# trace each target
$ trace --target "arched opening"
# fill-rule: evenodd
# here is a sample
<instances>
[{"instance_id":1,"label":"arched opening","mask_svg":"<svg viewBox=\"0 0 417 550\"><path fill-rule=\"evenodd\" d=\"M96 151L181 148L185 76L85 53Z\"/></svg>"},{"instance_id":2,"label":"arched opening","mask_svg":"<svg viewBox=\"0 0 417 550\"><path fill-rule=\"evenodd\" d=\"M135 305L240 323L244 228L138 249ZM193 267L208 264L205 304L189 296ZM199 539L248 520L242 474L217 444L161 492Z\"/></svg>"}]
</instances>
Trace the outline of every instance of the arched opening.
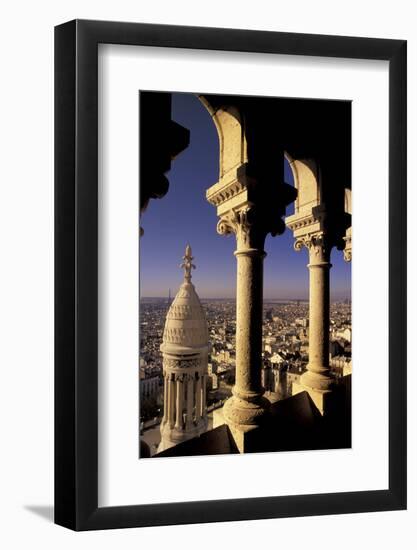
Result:
<instances>
[{"instance_id":1,"label":"arched opening","mask_svg":"<svg viewBox=\"0 0 417 550\"><path fill-rule=\"evenodd\" d=\"M201 387L210 378L208 407L220 403L225 426L263 425L257 419L268 411L270 405L298 394L300 390L286 391L295 386L303 388L302 379L309 381L311 356L319 358L326 383L331 383L328 362L330 249L336 245L325 239L336 228L340 239L339 223L328 225L323 222L328 214L325 201L340 195L338 186L331 190L332 177L325 178L327 199L323 199L320 153L316 155L316 141L303 140L294 160L286 150L286 133L290 108L294 110L297 102L268 98L252 98L224 96L196 96L192 94L172 94L172 122L190 130L190 144L174 162L168 174L170 189L162 201L155 201L141 221L147 237L141 241L141 310L146 309L148 317L141 327L152 332L154 351L159 349L163 333L164 315L181 282L182 276L178 266L186 244L191 243L197 270L193 279L208 318L211 356L201 380ZM167 390L175 385L169 405L177 408L175 429L184 430L188 422L184 412L184 400L193 395L174 371ZM174 325L166 332L179 344L186 338L192 340L191 325ZM308 256L294 251L294 236L308 251ZM175 299L167 318L182 322L185 317L169 317L179 304ZM309 314L316 328L310 343L308 330ZM164 374L168 364L185 358L167 358L164 354ZM263 387L280 395L264 398ZM294 218L283 235L284 218ZM235 439L239 452L246 452L241 440ZM220 233L233 235L227 240L216 233L216 225ZM335 219L342 210L337 206L331 215ZM323 412L324 406L319 395L316 405ZM192 309L186 304L179 315ZM280 376L283 372L291 375L290 379ZM268 256L264 268L264 248ZM313 393L322 390L312 385ZM292 140L298 137L292 128ZM287 148L293 151L294 143Z\"/></svg>"}]
</instances>

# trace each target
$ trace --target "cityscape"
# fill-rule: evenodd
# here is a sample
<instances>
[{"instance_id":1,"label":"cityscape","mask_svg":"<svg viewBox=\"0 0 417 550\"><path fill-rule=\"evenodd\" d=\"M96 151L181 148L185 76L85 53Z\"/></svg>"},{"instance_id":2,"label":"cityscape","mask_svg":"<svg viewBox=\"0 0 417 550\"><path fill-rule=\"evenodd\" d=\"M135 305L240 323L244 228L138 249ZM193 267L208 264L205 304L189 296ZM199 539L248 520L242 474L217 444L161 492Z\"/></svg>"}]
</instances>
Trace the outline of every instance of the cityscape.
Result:
<instances>
[{"instance_id":1,"label":"cityscape","mask_svg":"<svg viewBox=\"0 0 417 550\"><path fill-rule=\"evenodd\" d=\"M159 92L140 92L140 228L139 395L138 426L139 458L232 454L351 448L351 424L352 327L351 312L352 208L351 169L351 102L345 101Z\"/></svg>"},{"instance_id":2,"label":"cityscape","mask_svg":"<svg viewBox=\"0 0 417 550\"><path fill-rule=\"evenodd\" d=\"M292 393L292 386L306 370L308 359L308 320L309 302L301 300L270 300L263 303L262 374L262 382L267 398L274 402L290 397ZM142 298L140 305L140 353L139 368L141 405L140 410L140 433L142 440L148 444L152 455L156 453L161 438L160 425L164 412L164 383L161 347L166 316L171 303L171 297L161 298ZM236 312L236 301L229 299L201 299L202 305L206 313L209 332L208 383L206 389L206 397L208 421L207 431L213 427L213 411L222 407L226 399L232 395L232 388L235 382L236 358L235 354ZM330 369L336 379L351 374L351 302L347 299L330 304Z\"/></svg>"}]
</instances>

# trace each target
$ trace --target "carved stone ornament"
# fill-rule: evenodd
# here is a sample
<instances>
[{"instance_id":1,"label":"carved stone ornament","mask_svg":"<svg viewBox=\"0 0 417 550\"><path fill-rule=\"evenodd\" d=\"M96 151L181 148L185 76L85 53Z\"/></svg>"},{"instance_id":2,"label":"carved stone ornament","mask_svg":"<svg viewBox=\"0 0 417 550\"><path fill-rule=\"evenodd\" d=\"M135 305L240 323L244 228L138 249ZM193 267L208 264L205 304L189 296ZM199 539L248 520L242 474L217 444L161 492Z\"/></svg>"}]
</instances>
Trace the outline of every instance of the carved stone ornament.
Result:
<instances>
[{"instance_id":1,"label":"carved stone ornament","mask_svg":"<svg viewBox=\"0 0 417 550\"><path fill-rule=\"evenodd\" d=\"M273 236L280 234L284 231L285 226L278 214L275 216L270 212L264 210L259 207L252 204L246 204L243 208L231 210L221 216L217 225L217 232L221 235L227 235L233 233L236 235L238 248L244 248L263 249L266 236L269 232Z\"/></svg>"},{"instance_id":2,"label":"carved stone ornament","mask_svg":"<svg viewBox=\"0 0 417 550\"><path fill-rule=\"evenodd\" d=\"M344 260L347 262L351 262L352 258L352 252L351 237L352 236L348 235L342 239L345 241L344 256Z\"/></svg>"},{"instance_id":3,"label":"carved stone ornament","mask_svg":"<svg viewBox=\"0 0 417 550\"><path fill-rule=\"evenodd\" d=\"M333 239L327 235L325 231L321 231L316 233L304 235L297 238L294 243L294 250L299 251L304 247L308 249L309 253L310 264L321 263L329 263L331 250L334 246L339 250L343 250L345 246L343 239Z\"/></svg>"},{"instance_id":4,"label":"carved stone ornament","mask_svg":"<svg viewBox=\"0 0 417 550\"><path fill-rule=\"evenodd\" d=\"M195 266L192 262L193 258L191 248L189 244L187 244L185 252L185 254L183 257L183 262L180 267L184 269L184 281L189 282L191 282L191 270L196 268Z\"/></svg>"},{"instance_id":5,"label":"carved stone ornament","mask_svg":"<svg viewBox=\"0 0 417 550\"><path fill-rule=\"evenodd\" d=\"M164 368L171 371L175 370L188 369L192 370L197 369L204 365L201 358L189 360L174 359L164 358Z\"/></svg>"},{"instance_id":6,"label":"carved stone ornament","mask_svg":"<svg viewBox=\"0 0 417 550\"><path fill-rule=\"evenodd\" d=\"M330 246L325 237L324 232L320 232L315 234L308 234L303 236L296 239L294 245L294 250L299 251L304 247L308 249L310 256L310 260L315 259L322 262L328 262L330 257Z\"/></svg>"}]
</instances>

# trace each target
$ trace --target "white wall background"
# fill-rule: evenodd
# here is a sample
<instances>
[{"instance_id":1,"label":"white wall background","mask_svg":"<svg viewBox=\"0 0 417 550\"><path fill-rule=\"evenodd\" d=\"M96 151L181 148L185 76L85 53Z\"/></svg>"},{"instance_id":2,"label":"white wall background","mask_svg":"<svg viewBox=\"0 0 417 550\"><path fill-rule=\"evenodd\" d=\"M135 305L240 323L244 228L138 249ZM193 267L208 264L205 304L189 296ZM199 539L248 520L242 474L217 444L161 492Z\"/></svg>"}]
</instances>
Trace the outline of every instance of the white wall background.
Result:
<instances>
[{"instance_id":1,"label":"white wall background","mask_svg":"<svg viewBox=\"0 0 417 550\"><path fill-rule=\"evenodd\" d=\"M416 286L411 284L409 293L409 511L402 512L169 527L76 534L51 524L53 489L53 126L53 26L75 17L125 21L247 28L314 33L354 35L407 39L409 43L409 205L416 205L416 155L417 41L413 1L386 1L336 2L329 0L293 0L283 3L260 0L256 2L213 0L209 3L155 0L146 4L124 0L14 1L3 5L1 21L0 151L0 324L1 377L0 382L0 544L7 549L30 547L50 549L89 548L93 545L102 548L162 548L164 544L176 549L194 548L197 540L201 549L237 544L242 548L252 548L261 544L279 547L290 546L340 550L368 545L382 549L399 546L404 549L415 548L417 537L415 526L417 515L416 467L417 461L416 388L417 377L413 355L416 330ZM417 231L416 216L409 216L409 281L415 281L417 276L415 246Z\"/></svg>"}]
</instances>

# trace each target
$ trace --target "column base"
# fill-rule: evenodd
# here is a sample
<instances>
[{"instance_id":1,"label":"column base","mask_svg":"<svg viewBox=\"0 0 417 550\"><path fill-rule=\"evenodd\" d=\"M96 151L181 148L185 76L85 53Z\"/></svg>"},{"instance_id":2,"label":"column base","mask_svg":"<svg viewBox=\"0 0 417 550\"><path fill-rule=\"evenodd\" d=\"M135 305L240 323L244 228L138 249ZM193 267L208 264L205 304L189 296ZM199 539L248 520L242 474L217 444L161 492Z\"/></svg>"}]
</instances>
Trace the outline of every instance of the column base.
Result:
<instances>
[{"instance_id":1,"label":"column base","mask_svg":"<svg viewBox=\"0 0 417 550\"><path fill-rule=\"evenodd\" d=\"M250 401L241 399L235 395L225 403L223 410L223 415L224 421L227 425L238 449L240 453L251 452L252 433L264 425L269 418L269 414L270 402L262 396L258 395Z\"/></svg>"},{"instance_id":2,"label":"column base","mask_svg":"<svg viewBox=\"0 0 417 550\"><path fill-rule=\"evenodd\" d=\"M181 429L175 427L171 428L168 424L161 425L161 440L157 452L161 452L182 442L199 436L207 430L207 418L201 418L196 425L195 422L192 427Z\"/></svg>"},{"instance_id":3,"label":"column base","mask_svg":"<svg viewBox=\"0 0 417 550\"><path fill-rule=\"evenodd\" d=\"M213 429L225 424L225 421L223 413L223 407L220 408L213 411Z\"/></svg>"},{"instance_id":4,"label":"column base","mask_svg":"<svg viewBox=\"0 0 417 550\"><path fill-rule=\"evenodd\" d=\"M334 378L330 375L328 369L321 373L308 370L300 377L300 383L304 386L320 391L331 391L335 383Z\"/></svg>"},{"instance_id":5,"label":"column base","mask_svg":"<svg viewBox=\"0 0 417 550\"><path fill-rule=\"evenodd\" d=\"M302 392L307 391L310 397L321 414L323 416L327 414L332 410L333 380L326 377L317 380L316 376L311 377L309 372L307 372L301 377L299 382L293 382L292 387L292 396ZM319 382L314 388L311 384L315 382Z\"/></svg>"}]
</instances>

